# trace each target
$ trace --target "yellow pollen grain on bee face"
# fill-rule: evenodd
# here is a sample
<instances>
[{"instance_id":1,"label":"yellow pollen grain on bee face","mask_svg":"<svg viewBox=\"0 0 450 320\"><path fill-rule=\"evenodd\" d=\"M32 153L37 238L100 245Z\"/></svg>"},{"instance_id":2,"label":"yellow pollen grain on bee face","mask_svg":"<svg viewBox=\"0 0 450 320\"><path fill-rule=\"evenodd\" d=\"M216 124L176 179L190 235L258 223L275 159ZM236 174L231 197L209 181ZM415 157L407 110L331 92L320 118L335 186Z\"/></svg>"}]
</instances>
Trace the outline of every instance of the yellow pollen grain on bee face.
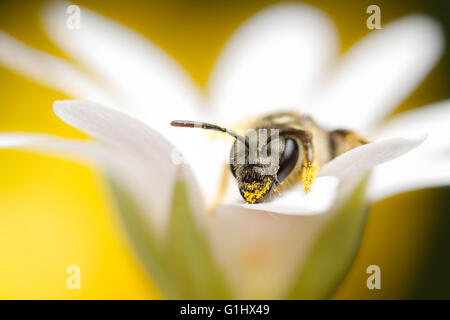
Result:
<instances>
[{"instance_id":1,"label":"yellow pollen grain on bee face","mask_svg":"<svg viewBox=\"0 0 450 320\"><path fill-rule=\"evenodd\" d=\"M271 179L267 179L269 180L263 185L265 186L261 187L261 183L255 181L250 184L246 185L246 190L244 193L244 197L248 203L254 203L263 196L265 195L270 188L272 181Z\"/></svg>"}]
</instances>

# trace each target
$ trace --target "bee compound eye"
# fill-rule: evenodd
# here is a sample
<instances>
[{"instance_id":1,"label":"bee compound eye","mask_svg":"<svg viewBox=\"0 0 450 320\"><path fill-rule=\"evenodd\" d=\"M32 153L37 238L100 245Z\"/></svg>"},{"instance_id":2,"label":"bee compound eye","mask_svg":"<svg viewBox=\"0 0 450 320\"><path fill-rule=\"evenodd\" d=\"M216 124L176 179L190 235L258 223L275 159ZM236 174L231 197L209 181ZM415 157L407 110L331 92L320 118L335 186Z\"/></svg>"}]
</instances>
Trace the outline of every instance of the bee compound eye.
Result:
<instances>
[{"instance_id":1,"label":"bee compound eye","mask_svg":"<svg viewBox=\"0 0 450 320\"><path fill-rule=\"evenodd\" d=\"M299 155L299 150L296 141L290 138L286 138L285 141L284 149L281 155L279 162L279 168L277 174L278 181L282 182L287 178L296 165Z\"/></svg>"}]
</instances>

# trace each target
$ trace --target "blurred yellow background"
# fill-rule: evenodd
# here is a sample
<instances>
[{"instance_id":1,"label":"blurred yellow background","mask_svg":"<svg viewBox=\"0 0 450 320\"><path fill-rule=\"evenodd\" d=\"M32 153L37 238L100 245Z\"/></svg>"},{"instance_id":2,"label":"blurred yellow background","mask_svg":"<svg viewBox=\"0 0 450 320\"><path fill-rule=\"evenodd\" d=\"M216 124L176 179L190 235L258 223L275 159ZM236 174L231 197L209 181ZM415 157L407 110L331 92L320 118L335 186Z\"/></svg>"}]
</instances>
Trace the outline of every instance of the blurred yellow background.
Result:
<instances>
[{"instance_id":1,"label":"blurred yellow background","mask_svg":"<svg viewBox=\"0 0 450 320\"><path fill-rule=\"evenodd\" d=\"M0 151L0 299L29 299L116 298L135 299L160 298L127 249L126 243L115 220L97 172L75 163L40 155L15 151ZM436 263L436 258L450 243L444 243L440 235L450 206L448 189L435 189L408 193L385 200L375 205L370 214L361 249L354 265L335 297L339 299L392 299L427 296L423 282L429 283L430 270ZM95 0L76 2L111 18L139 32L160 46L181 63L196 81L203 87L216 57L228 37L248 17L274 1L217 1L181 0L159 1L148 0L118 1ZM28 131L49 133L71 137L84 137L81 133L62 123L53 113L51 107L54 100L69 98L0 67L0 131ZM63 53L51 43L39 27L39 8L42 1L0 1L0 30L4 30L20 40L38 49L63 57ZM369 31L364 23L367 17L365 11L372 1L307 1L328 13L338 27L343 52ZM448 52L439 65L425 81L397 110L404 110L448 98L449 92ZM405 1L378 1L383 24L411 12L426 12L445 23L444 5L437 1ZM368 290L366 286L366 267L372 264L380 265L382 272L382 290ZM81 266L82 290L68 290L66 286L66 268L70 265ZM450 297L450 289L435 288L445 296ZM439 282L444 286L450 283L448 277Z\"/></svg>"}]
</instances>

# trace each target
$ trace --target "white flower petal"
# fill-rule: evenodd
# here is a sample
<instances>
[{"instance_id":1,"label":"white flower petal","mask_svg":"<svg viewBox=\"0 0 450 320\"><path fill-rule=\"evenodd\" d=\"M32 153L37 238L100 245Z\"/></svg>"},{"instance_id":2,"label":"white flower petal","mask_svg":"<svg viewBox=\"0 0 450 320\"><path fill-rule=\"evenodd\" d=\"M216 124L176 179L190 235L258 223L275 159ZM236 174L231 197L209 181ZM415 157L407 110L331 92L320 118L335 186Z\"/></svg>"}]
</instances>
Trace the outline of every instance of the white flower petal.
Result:
<instances>
[{"instance_id":1,"label":"white flower petal","mask_svg":"<svg viewBox=\"0 0 450 320\"><path fill-rule=\"evenodd\" d=\"M286 290L290 287L298 274L299 266L304 263L311 246L333 214L305 215L301 216L295 215L274 214L269 212L249 212L248 208L237 207L229 210L221 210L209 219L208 233L213 252L217 260L223 268L236 294L238 299L280 299L286 294Z\"/></svg>"},{"instance_id":2,"label":"white flower petal","mask_svg":"<svg viewBox=\"0 0 450 320\"><path fill-rule=\"evenodd\" d=\"M246 205L239 201L230 202L219 206L213 216L208 219L208 234L214 255L223 268L238 298L282 298L285 291L293 282L299 267L304 261L312 244L332 214L317 214L329 209L334 204L338 183L338 179L334 177L319 177L316 181L310 194L305 196L302 185L282 192L280 198L262 204ZM231 192L230 198L238 194L236 184L229 187L236 192Z\"/></svg>"},{"instance_id":3,"label":"white flower petal","mask_svg":"<svg viewBox=\"0 0 450 320\"><path fill-rule=\"evenodd\" d=\"M52 88L74 97L92 100L102 103L111 103L113 95L111 92L107 92L101 87L95 83L69 63L64 60L34 49L18 41L4 32L0 31L0 64L13 70L35 81L40 82Z\"/></svg>"},{"instance_id":4,"label":"white flower petal","mask_svg":"<svg viewBox=\"0 0 450 320\"><path fill-rule=\"evenodd\" d=\"M29 137L24 136L24 137L19 134L13 133L0 133L0 148L7 148L14 147L20 145L26 144L29 138Z\"/></svg>"},{"instance_id":5,"label":"white flower petal","mask_svg":"<svg viewBox=\"0 0 450 320\"><path fill-rule=\"evenodd\" d=\"M236 200L231 203L226 203L219 206L216 211L230 211L239 208L248 210L253 212L248 212L248 214L258 214L261 212L270 212L279 214L298 215L313 215L323 213L330 209L334 203L338 189L338 179L335 177L319 177L316 180L310 193L306 195L301 184L291 189L281 191L280 196L273 200L258 204L246 204L241 198ZM237 185L232 187L237 189Z\"/></svg>"},{"instance_id":6,"label":"white flower petal","mask_svg":"<svg viewBox=\"0 0 450 320\"><path fill-rule=\"evenodd\" d=\"M314 106L314 115L325 125L334 127L338 126L347 127L361 131L368 130L373 127L396 107L418 85L437 62L443 50L443 36L440 26L433 20L424 16L415 15L403 18L384 26L381 30L373 31L366 37L360 41L345 55L335 71L331 76L329 84L318 93L319 101Z\"/></svg>"},{"instance_id":7,"label":"white flower petal","mask_svg":"<svg viewBox=\"0 0 450 320\"><path fill-rule=\"evenodd\" d=\"M131 165L135 161L118 150L107 146L96 141L86 140L69 139L51 135L34 133L26 133L6 132L0 134L0 149L9 149L11 148L29 151L44 153L63 158L85 162L93 161L101 163L113 177L118 178L120 184L124 183L132 193L136 190L136 182L142 174L139 167Z\"/></svg>"},{"instance_id":8,"label":"white flower petal","mask_svg":"<svg viewBox=\"0 0 450 320\"><path fill-rule=\"evenodd\" d=\"M200 102L198 89L184 70L162 50L133 31L86 8L81 7L81 28L73 30L66 27L67 19L66 9L71 3L63 2L51 2L44 10L44 26L51 39L70 55L93 70L114 86L116 90L126 98L126 103L121 110L145 122L171 140L175 138L169 129L170 120L177 118L197 119Z\"/></svg>"},{"instance_id":9,"label":"white flower petal","mask_svg":"<svg viewBox=\"0 0 450 320\"><path fill-rule=\"evenodd\" d=\"M54 105L55 112L62 120L104 143L113 147L135 160L128 165L140 168L140 177L136 187L140 192L139 200L143 207L143 212L151 212L153 222L158 230L164 229L168 215L177 167L171 160L171 156L174 149L173 145L156 132L148 127L143 123L117 111L91 103L80 101L69 100L65 101L56 101Z\"/></svg>"},{"instance_id":10,"label":"white flower petal","mask_svg":"<svg viewBox=\"0 0 450 320\"><path fill-rule=\"evenodd\" d=\"M450 100L446 100L435 104L404 112L397 115L388 120L378 131L377 138L385 138L391 136L412 136L427 135L427 138L420 150L436 149L448 146L449 142L448 138L450 135ZM413 153L419 155L421 153Z\"/></svg>"},{"instance_id":11,"label":"white flower petal","mask_svg":"<svg viewBox=\"0 0 450 320\"><path fill-rule=\"evenodd\" d=\"M171 129L186 140L185 144L178 147L183 156L183 163L189 164L195 174L196 179L199 185L201 194L199 197L209 206L213 204L216 195L219 189L219 184L224 167L229 171L229 159L232 142L228 137L221 133L211 136L209 132L198 129L174 128Z\"/></svg>"},{"instance_id":12,"label":"white flower petal","mask_svg":"<svg viewBox=\"0 0 450 320\"><path fill-rule=\"evenodd\" d=\"M0 135L0 149L6 149L11 148L27 150L45 150L47 152L54 153L55 155L64 156L70 153L73 155L93 157L90 156L97 152L99 154L107 150L102 148L103 147L96 142L85 140L79 140L67 139L55 136L45 134L31 133L3 132Z\"/></svg>"},{"instance_id":13,"label":"white flower petal","mask_svg":"<svg viewBox=\"0 0 450 320\"><path fill-rule=\"evenodd\" d=\"M288 107L299 106L306 101L310 87L320 73L337 52L336 34L334 26L324 13L308 5L291 3L274 5L262 11L247 21L239 28L228 42L222 52L214 69L209 85L209 91L212 107L219 110L220 115L218 119L227 124L241 120L244 112L249 116Z\"/></svg>"},{"instance_id":14,"label":"white flower petal","mask_svg":"<svg viewBox=\"0 0 450 320\"><path fill-rule=\"evenodd\" d=\"M395 161L381 165L374 170L370 181L368 193L371 201L375 202L395 194L423 188L450 185L450 143L448 139L450 132L450 101L445 101L425 107L401 113L390 119L380 130L378 137L384 137L398 135L414 135L427 134L427 140L414 151Z\"/></svg>"},{"instance_id":15,"label":"white flower petal","mask_svg":"<svg viewBox=\"0 0 450 320\"><path fill-rule=\"evenodd\" d=\"M423 136L415 139L393 138L373 142L351 150L339 156L322 166L318 175L325 176L336 176L344 183L358 177L368 170L380 164L394 159L412 150L421 144L427 138Z\"/></svg>"},{"instance_id":16,"label":"white flower petal","mask_svg":"<svg viewBox=\"0 0 450 320\"><path fill-rule=\"evenodd\" d=\"M90 165L93 161L102 165L111 176L121 187L126 189L135 200L146 209L149 209L149 204L155 203L157 209L160 195L151 192L147 194L154 184L147 172L141 161L126 154L117 149L108 146L95 141L67 139L55 136L43 134L25 133L13 133L9 132L0 134L0 148L3 149L11 148L34 152L45 153L55 156L72 160L76 160ZM146 216L152 222L152 217Z\"/></svg>"},{"instance_id":17,"label":"white flower petal","mask_svg":"<svg viewBox=\"0 0 450 320\"><path fill-rule=\"evenodd\" d=\"M368 191L368 198L373 202L379 201L390 196L400 193L424 188L444 186L450 185L450 143L447 147L446 153L441 151L441 153L429 151L423 155L425 147L419 146L419 148L395 161L381 165L376 168L371 176ZM416 154L422 153L421 157Z\"/></svg>"}]
</instances>

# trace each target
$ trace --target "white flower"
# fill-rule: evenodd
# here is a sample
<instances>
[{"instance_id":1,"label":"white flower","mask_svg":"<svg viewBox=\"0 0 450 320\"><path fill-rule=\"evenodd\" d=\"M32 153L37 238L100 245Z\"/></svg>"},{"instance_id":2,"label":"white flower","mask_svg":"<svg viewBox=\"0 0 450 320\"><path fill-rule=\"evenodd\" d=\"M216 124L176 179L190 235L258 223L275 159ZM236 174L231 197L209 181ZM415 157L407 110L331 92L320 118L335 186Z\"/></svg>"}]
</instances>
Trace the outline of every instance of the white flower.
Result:
<instances>
[{"instance_id":1,"label":"white flower","mask_svg":"<svg viewBox=\"0 0 450 320\"><path fill-rule=\"evenodd\" d=\"M53 109L59 118L93 137L94 141L77 141L39 134L7 133L0 134L0 148L13 147L91 157L100 161L114 181L129 193L156 234L157 242L162 244L167 234L174 181L182 175L189 185L190 204L196 214L196 223L205 234L215 260L223 270L234 297L285 297L316 240L332 219L351 188L369 169L420 147L397 160L375 167L368 186L368 200L374 202L399 192L450 183L449 161L440 151L449 144L444 140L449 131L450 101L402 113L382 123L385 117L417 86L436 63L442 51L443 41L439 26L425 16L408 16L371 33L341 57L337 58L338 44L334 26L323 13L312 7L300 4L284 4L272 6L255 15L238 29L225 46L214 68L204 95L180 66L157 47L130 30L82 7L82 29L70 30L65 27L67 3L52 3L43 10L44 27L49 37L77 63L96 73L95 79L74 64L28 47L4 33L0 33L0 63L29 77L72 96L94 102L72 101L56 101ZM280 109L295 109L308 114L326 127L355 129L376 141L350 151L323 166L310 194L305 196L300 186L285 192L277 200L255 205L243 204L233 185L227 202L221 204L213 217L205 215L205 208L215 194L224 161L230 150L198 130L184 131L168 126L173 119L203 120L230 126L247 117ZM178 166L173 162L175 145L187 160L187 165Z\"/></svg>"}]
</instances>

